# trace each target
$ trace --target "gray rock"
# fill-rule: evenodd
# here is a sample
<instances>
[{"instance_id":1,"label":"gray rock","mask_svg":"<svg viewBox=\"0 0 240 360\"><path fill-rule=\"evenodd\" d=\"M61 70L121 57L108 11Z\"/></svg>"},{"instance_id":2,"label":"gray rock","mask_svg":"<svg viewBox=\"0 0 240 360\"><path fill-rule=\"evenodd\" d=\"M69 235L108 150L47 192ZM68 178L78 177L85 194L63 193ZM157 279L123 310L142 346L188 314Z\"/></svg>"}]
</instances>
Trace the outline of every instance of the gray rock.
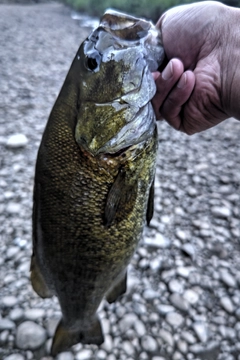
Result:
<instances>
[{"instance_id":1,"label":"gray rock","mask_svg":"<svg viewBox=\"0 0 240 360\"><path fill-rule=\"evenodd\" d=\"M17 304L18 300L15 296L4 296L1 301L2 305L5 307L9 307L9 308L13 307Z\"/></svg>"},{"instance_id":2,"label":"gray rock","mask_svg":"<svg viewBox=\"0 0 240 360\"><path fill-rule=\"evenodd\" d=\"M17 354L12 354L4 358L4 360L25 360L24 356L20 354L19 354L15 353Z\"/></svg>"},{"instance_id":3,"label":"gray rock","mask_svg":"<svg viewBox=\"0 0 240 360\"><path fill-rule=\"evenodd\" d=\"M144 289L143 295L144 299L148 301L151 300L152 300L159 297L159 293L155 291L152 289L146 289L145 291Z\"/></svg>"},{"instance_id":4,"label":"gray rock","mask_svg":"<svg viewBox=\"0 0 240 360\"><path fill-rule=\"evenodd\" d=\"M97 359L101 360L105 360L107 355L106 351L105 351L102 349L98 351L97 354Z\"/></svg>"},{"instance_id":5,"label":"gray rock","mask_svg":"<svg viewBox=\"0 0 240 360\"><path fill-rule=\"evenodd\" d=\"M74 355L70 352L63 352L59 354L58 353L57 360L74 360Z\"/></svg>"},{"instance_id":6,"label":"gray rock","mask_svg":"<svg viewBox=\"0 0 240 360\"><path fill-rule=\"evenodd\" d=\"M155 237L154 238L146 237L144 239L144 244L149 247L156 248L166 248L170 246L170 240L163 236L159 233L156 233Z\"/></svg>"},{"instance_id":7,"label":"gray rock","mask_svg":"<svg viewBox=\"0 0 240 360\"><path fill-rule=\"evenodd\" d=\"M175 310L173 306L169 305L162 304L157 306L156 307L156 308L161 315L166 315L167 313L174 312L174 310Z\"/></svg>"},{"instance_id":8,"label":"gray rock","mask_svg":"<svg viewBox=\"0 0 240 360\"><path fill-rule=\"evenodd\" d=\"M141 342L141 343L143 350L150 352L154 352L157 351L158 347L158 345L156 341L152 336L146 335L142 337Z\"/></svg>"},{"instance_id":9,"label":"gray rock","mask_svg":"<svg viewBox=\"0 0 240 360\"><path fill-rule=\"evenodd\" d=\"M80 351L76 353L75 358L77 360L92 360L93 353L92 352L90 349L84 349L80 350Z\"/></svg>"},{"instance_id":10,"label":"gray rock","mask_svg":"<svg viewBox=\"0 0 240 360\"><path fill-rule=\"evenodd\" d=\"M179 310L187 312L189 309L189 304L181 295L177 293L174 293L170 295L169 299L173 306Z\"/></svg>"},{"instance_id":11,"label":"gray rock","mask_svg":"<svg viewBox=\"0 0 240 360\"><path fill-rule=\"evenodd\" d=\"M19 203L9 202L6 208L7 213L12 214L19 214L21 209L21 204Z\"/></svg>"},{"instance_id":12,"label":"gray rock","mask_svg":"<svg viewBox=\"0 0 240 360\"><path fill-rule=\"evenodd\" d=\"M176 270L178 275L184 278L188 278L190 274L193 270L193 268L192 267L188 267L178 266Z\"/></svg>"},{"instance_id":13,"label":"gray rock","mask_svg":"<svg viewBox=\"0 0 240 360\"><path fill-rule=\"evenodd\" d=\"M187 289L183 294L183 298L192 305L197 303L199 299L199 296L197 292L191 289Z\"/></svg>"},{"instance_id":14,"label":"gray rock","mask_svg":"<svg viewBox=\"0 0 240 360\"><path fill-rule=\"evenodd\" d=\"M43 317L45 313L45 310L43 309L38 308L34 308L32 309L27 309L24 313L25 318L29 320L35 321L38 320L38 319Z\"/></svg>"},{"instance_id":15,"label":"gray rock","mask_svg":"<svg viewBox=\"0 0 240 360\"><path fill-rule=\"evenodd\" d=\"M135 350L131 342L129 341L123 341L122 346L122 348L128 357L130 356L134 356L135 354Z\"/></svg>"},{"instance_id":16,"label":"gray rock","mask_svg":"<svg viewBox=\"0 0 240 360\"><path fill-rule=\"evenodd\" d=\"M174 346L174 340L172 334L168 331L164 329L160 329L159 334L160 338L166 343L172 347Z\"/></svg>"},{"instance_id":17,"label":"gray rock","mask_svg":"<svg viewBox=\"0 0 240 360\"><path fill-rule=\"evenodd\" d=\"M174 292L178 293L182 293L183 291L183 286L182 282L177 279L173 279L169 281L168 286L170 291L174 293Z\"/></svg>"},{"instance_id":18,"label":"gray rock","mask_svg":"<svg viewBox=\"0 0 240 360\"><path fill-rule=\"evenodd\" d=\"M23 309L19 308L16 308L12 310L11 311L9 314L9 318L13 321L17 322L23 318L24 314L24 313Z\"/></svg>"},{"instance_id":19,"label":"gray rock","mask_svg":"<svg viewBox=\"0 0 240 360\"><path fill-rule=\"evenodd\" d=\"M176 233L176 237L180 240L183 241L183 242L187 240L187 235L183 230L177 229L175 235Z\"/></svg>"},{"instance_id":20,"label":"gray rock","mask_svg":"<svg viewBox=\"0 0 240 360\"><path fill-rule=\"evenodd\" d=\"M6 259L11 259L15 257L19 252L19 247L15 246L12 246L8 248L7 251L6 255Z\"/></svg>"},{"instance_id":21,"label":"gray rock","mask_svg":"<svg viewBox=\"0 0 240 360\"><path fill-rule=\"evenodd\" d=\"M7 318L0 318L0 331L7 330L13 330L15 327L15 323L9 319Z\"/></svg>"},{"instance_id":22,"label":"gray rock","mask_svg":"<svg viewBox=\"0 0 240 360\"><path fill-rule=\"evenodd\" d=\"M183 248L181 248L183 252L189 256L192 260L195 260L196 256L196 254L195 247L190 243L186 243L181 247Z\"/></svg>"},{"instance_id":23,"label":"gray rock","mask_svg":"<svg viewBox=\"0 0 240 360\"><path fill-rule=\"evenodd\" d=\"M188 346L187 342L181 339L179 339L177 343L177 347L179 351L183 354L186 354L188 351Z\"/></svg>"},{"instance_id":24,"label":"gray rock","mask_svg":"<svg viewBox=\"0 0 240 360\"><path fill-rule=\"evenodd\" d=\"M138 320L137 320L134 325L135 330L138 336L141 337L145 335L146 333L146 328L142 321Z\"/></svg>"},{"instance_id":25,"label":"gray rock","mask_svg":"<svg viewBox=\"0 0 240 360\"><path fill-rule=\"evenodd\" d=\"M211 208L211 211L214 216L222 218L226 218L230 216L231 214L231 210L227 207L223 206L221 207L217 206L215 206Z\"/></svg>"},{"instance_id":26,"label":"gray rock","mask_svg":"<svg viewBox=\"0 0 240 360\"><path fill-rule=\"evenodd\" d=\"M226 296L224 296L220 298L220 303L225 310L229 313L231 313L229 314L233 313L234 309L234 306L230 298Z\"/></svg>"},{"instance_id":27,"label":"gray rock","mask_svg":"<svg viewBox=\"0 0 240 360\"><path fill-rule=\"evenodd\" d=\"M101 346L105 351L110 352L111 352L111 351L113 347L113 341L111 335L107 334L105 335L104 336L104 342Z\"/></svg>"},{"instance_id":28,"label":"gray rock","mask_svg":"<svg viewBox=\"0 0 240 360\"><path fill-rule=\"evenodd\" d=\"M207 324L203 322L198 321L193 323L193 328L197 336L201 342L206 342L208 339L208 329Z\"/></svg>"},{"instance_id":29,"label":"gray rock","mask_svg":"<svg viewBox=\"0 0 240 360\"><path fill-rule=\"evenodd\" d=\"M174 312L171 312L166 314L166 320L169 324L175 328L176 328L182 325L184 321L184 319L182 315L178 313Z\"/></svg>"},{"instance_id":30,"label":"gray rock","mask_svg":"<svg viewBox=\"0 0 240 360\"><path fill-rule=\"evenodd\" d=\"M193 344L197 342L195 341L197 341L195 336L190 332L186 331L182 331L184 332L181 332L181 337L186 340L188 344Z\"/></svg>"},{"instance_id":31,"label":"gray rock","mask_svg":"<svg viewBox=\"0 0 240 360\"><path fill-rule=\"evenodd\" d=\"M121 332L125 333L129 328L133 327L135 323L138 319L138 317L133 313L129 313L125 315L124 315L123 319L121 319L119 323L119 327L121 331Z\"/></svg>"},{"instance_id":32,"label":"gray rock","mask_svg":"<svg viewBox=\"0 0 240 360\"><path fill-rule=\"evenodd\" d=\"M19 349L28 350L26 349L33 350L34 350L38 348L42 345L43 345L47 338L45 329L41 327L41 326L31 321L25 321L18 326L16 336L16 345Z\"/></svg>"},{"instance_id":33,"label":"gray rock","mask_svg":"<svg viewBox=\"0 0 240 360\"><path fill-rule=\"evenodd\" d=\"M227 270L223 269L220 272L220 277L221 279L224 283L226 285L229 287L234 287L234 289L237 285L236 279L227 271Z\"/></svg>"},{"instance_id":34,"label":"gray rock","mask_svg":"<svg viewBox=\"0 0 240 360\"><path fill-rule=\"evenodd\" d=\"M28 141L27 137L23 134L18 133L20 134L15 134L9 137L6 143L6 147L15 149L13 148L25 147L27 145Z\"/></svg>"}]
</instances>

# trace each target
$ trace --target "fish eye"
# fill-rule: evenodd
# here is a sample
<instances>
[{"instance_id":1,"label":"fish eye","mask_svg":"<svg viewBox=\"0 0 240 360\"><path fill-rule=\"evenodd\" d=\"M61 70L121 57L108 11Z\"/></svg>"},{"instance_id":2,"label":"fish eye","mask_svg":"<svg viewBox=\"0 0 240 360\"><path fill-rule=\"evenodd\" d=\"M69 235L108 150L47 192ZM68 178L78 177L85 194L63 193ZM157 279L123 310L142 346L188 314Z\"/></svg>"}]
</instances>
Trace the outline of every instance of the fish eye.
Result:
<instances>
[{"instance_id":1,"label":"fish eye","mask_svg":"<svg viewBox=\"0 0 240 360\"><path fill-rule=\"evenodd\" d=\"M85 66L87 70L94 72L98 71L100 66L101 60L101 55L96 51L90 51L92 52L88 52L88 56L86 53L85 58Z\"/></svg>"}]
</instances>

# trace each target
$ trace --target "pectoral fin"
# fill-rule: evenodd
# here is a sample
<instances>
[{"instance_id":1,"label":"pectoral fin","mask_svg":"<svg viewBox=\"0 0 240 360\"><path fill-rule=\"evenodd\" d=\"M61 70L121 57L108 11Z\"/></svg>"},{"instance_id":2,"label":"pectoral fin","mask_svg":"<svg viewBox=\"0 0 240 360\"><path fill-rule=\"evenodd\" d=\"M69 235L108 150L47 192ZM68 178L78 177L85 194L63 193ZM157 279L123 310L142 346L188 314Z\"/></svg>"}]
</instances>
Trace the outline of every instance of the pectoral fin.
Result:
<instances>
[{"instance_id":1,"label":"pectoral fin","mask_svg":"<svg viewBox=\"0 0 240 360\"><path fill-rule=\"evenodd\" d=\"M154 210L154 179L150 188L148 201L146 217L148 227L153 216Z\"/></svg>"},{"instance_id":2,"label":"pectoral fin","mask_svg":"<svg viewBox=\"0 0 240 360\"><path fill-rule=\"evenodd\" d=\"M137 192L137 185L129 175L127 176L126 172L122 168L118 174L108 194L105 207L104 220L105 226L110 226L117 217L119 222L120 221L125 218L132 209L135 203Z\"/></svg>"},{"instance_id":3,"label":"pectoral fin","mask_svg":"<svg viewBox=\"0 0 240 360\"><path fill-rule=\"evenodd\" d=\"M109 303L111 303L115 302L117 298L125 293L127 289L127 272L125 272L116 282L112 287L108 293L106 297L106 298Z\"/></svg>"},{"instance_id":4,"label":"pectoral fin","mask_svg":"<svg viewBox=\"0 0 240 360\"><path fill-rule=\"evenodd\" d=\"M54 295L47 285L36 261L35 255L33 253L31 260L31 264L30 268L31 274L30 278L31 280L32 286L35 292L42 298L49 298L53 296Z\"/></svg>"},{"instance_id":5,"label":"pectoral fin","mask_svg":"<svg viewBox=\"0 0 240 360\"><path fill-rule=\"evenodd\" d=\"M101 325L99 319L96 317L94 321L89 328L84 329L79 331L71 331L66 328L61 320L58 325L54 336L51 351L51 356L55 356L59 353L64 351L68 349L72 346L80 342L86 344L92 344L101 345L104 341Z\"/></svg>"}]
</instances>

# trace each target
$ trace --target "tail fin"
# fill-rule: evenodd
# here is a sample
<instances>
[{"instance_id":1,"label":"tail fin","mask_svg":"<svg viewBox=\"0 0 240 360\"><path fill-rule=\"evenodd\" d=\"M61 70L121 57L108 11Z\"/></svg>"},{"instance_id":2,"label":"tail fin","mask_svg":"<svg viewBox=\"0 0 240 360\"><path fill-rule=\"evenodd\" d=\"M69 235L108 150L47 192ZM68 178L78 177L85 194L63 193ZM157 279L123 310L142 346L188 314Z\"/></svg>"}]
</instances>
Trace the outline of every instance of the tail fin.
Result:
<instances>
[{"instance_id":1,"label":"tail fin","mask_svg":"<svg viewBox=\"0 0 240 360\"><path fill-rule=\"evenodd\" d=\"M84 344L92 344L101 345L104 341L101 325L99 320L96 316L95 320L88 329L82 329L79 331L73 331L69 330L63 325L63 321L61 320L58 325L53 339L51 350L51 354L54 358L59 352L63 352L72 346L80 342Z\"/></svg>"}]
</instances>

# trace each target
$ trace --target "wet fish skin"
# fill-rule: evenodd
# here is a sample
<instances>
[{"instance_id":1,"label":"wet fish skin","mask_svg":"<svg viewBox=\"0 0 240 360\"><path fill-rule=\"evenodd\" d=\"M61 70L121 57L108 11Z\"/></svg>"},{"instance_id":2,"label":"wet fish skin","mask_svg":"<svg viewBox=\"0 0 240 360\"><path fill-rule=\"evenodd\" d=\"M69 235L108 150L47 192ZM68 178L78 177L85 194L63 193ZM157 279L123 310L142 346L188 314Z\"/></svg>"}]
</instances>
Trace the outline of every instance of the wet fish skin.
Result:
<instances>
[{"instance_id":1,"label":"wet fish skin","mask_svg":"<svg viewBox=\"0 0 240 360\"><path fill-rule=\"evenodd\" d=\"M138 96L141 91L141 86L150 87L154 85L149 74L145 75L146 83L137 83L138 87L126 84L130 79L127 72L131 71L127 60L109 61L102 62L97 73L89 71L83 63L85 42L77 53L51 114L40 145L36 167L33 214L33 252L31 266L31 279L34 290L43 298L57 295L62 311L62 318L55 333L51 352L53 356L78 342L101 344L104 340L97 312L100 303L105 296L110 303L126 291L126 269L136 248L141 236L147 213L150 221L152 203L148 198L154 177L157 148L157 131L153 112L148 100L140 107ZM133 25L137 21L125 15L125 23L131 23L132 30L125 29L123 16L109 12L102 20L101 26L105 32L114 37L118 32L118 46L123 41L126 48L129 36L141 37L138 29L143 27L147 35L149 25L137 23L137 31ZM148 128L142 125L142 130L136 129L135 111L149 115ZM101 78L101 83L114 81L115 86L108 86L108 92L102 90L96 98L96 78ZM116 137L125 125L130 134L124 144L124 133L120 140ZM110 76L102 77L101 70L107 71L107 66L111 67ZM126 107L120 108L124 97L131 100ZM141 77L148 63L146 59L142 67ZM126 73L125 79L119 77L119 72ZM109 104L117 100L118 104L113 107ZM152 89L146 89L145 93L151 95ZM128 98L129 86L133 94ZM118 141L123 143L118 151ZM102 104L100 111L96 104ZM135 74L135 79L139 79L139 74Z\"/></svg>"}]
</instances>

